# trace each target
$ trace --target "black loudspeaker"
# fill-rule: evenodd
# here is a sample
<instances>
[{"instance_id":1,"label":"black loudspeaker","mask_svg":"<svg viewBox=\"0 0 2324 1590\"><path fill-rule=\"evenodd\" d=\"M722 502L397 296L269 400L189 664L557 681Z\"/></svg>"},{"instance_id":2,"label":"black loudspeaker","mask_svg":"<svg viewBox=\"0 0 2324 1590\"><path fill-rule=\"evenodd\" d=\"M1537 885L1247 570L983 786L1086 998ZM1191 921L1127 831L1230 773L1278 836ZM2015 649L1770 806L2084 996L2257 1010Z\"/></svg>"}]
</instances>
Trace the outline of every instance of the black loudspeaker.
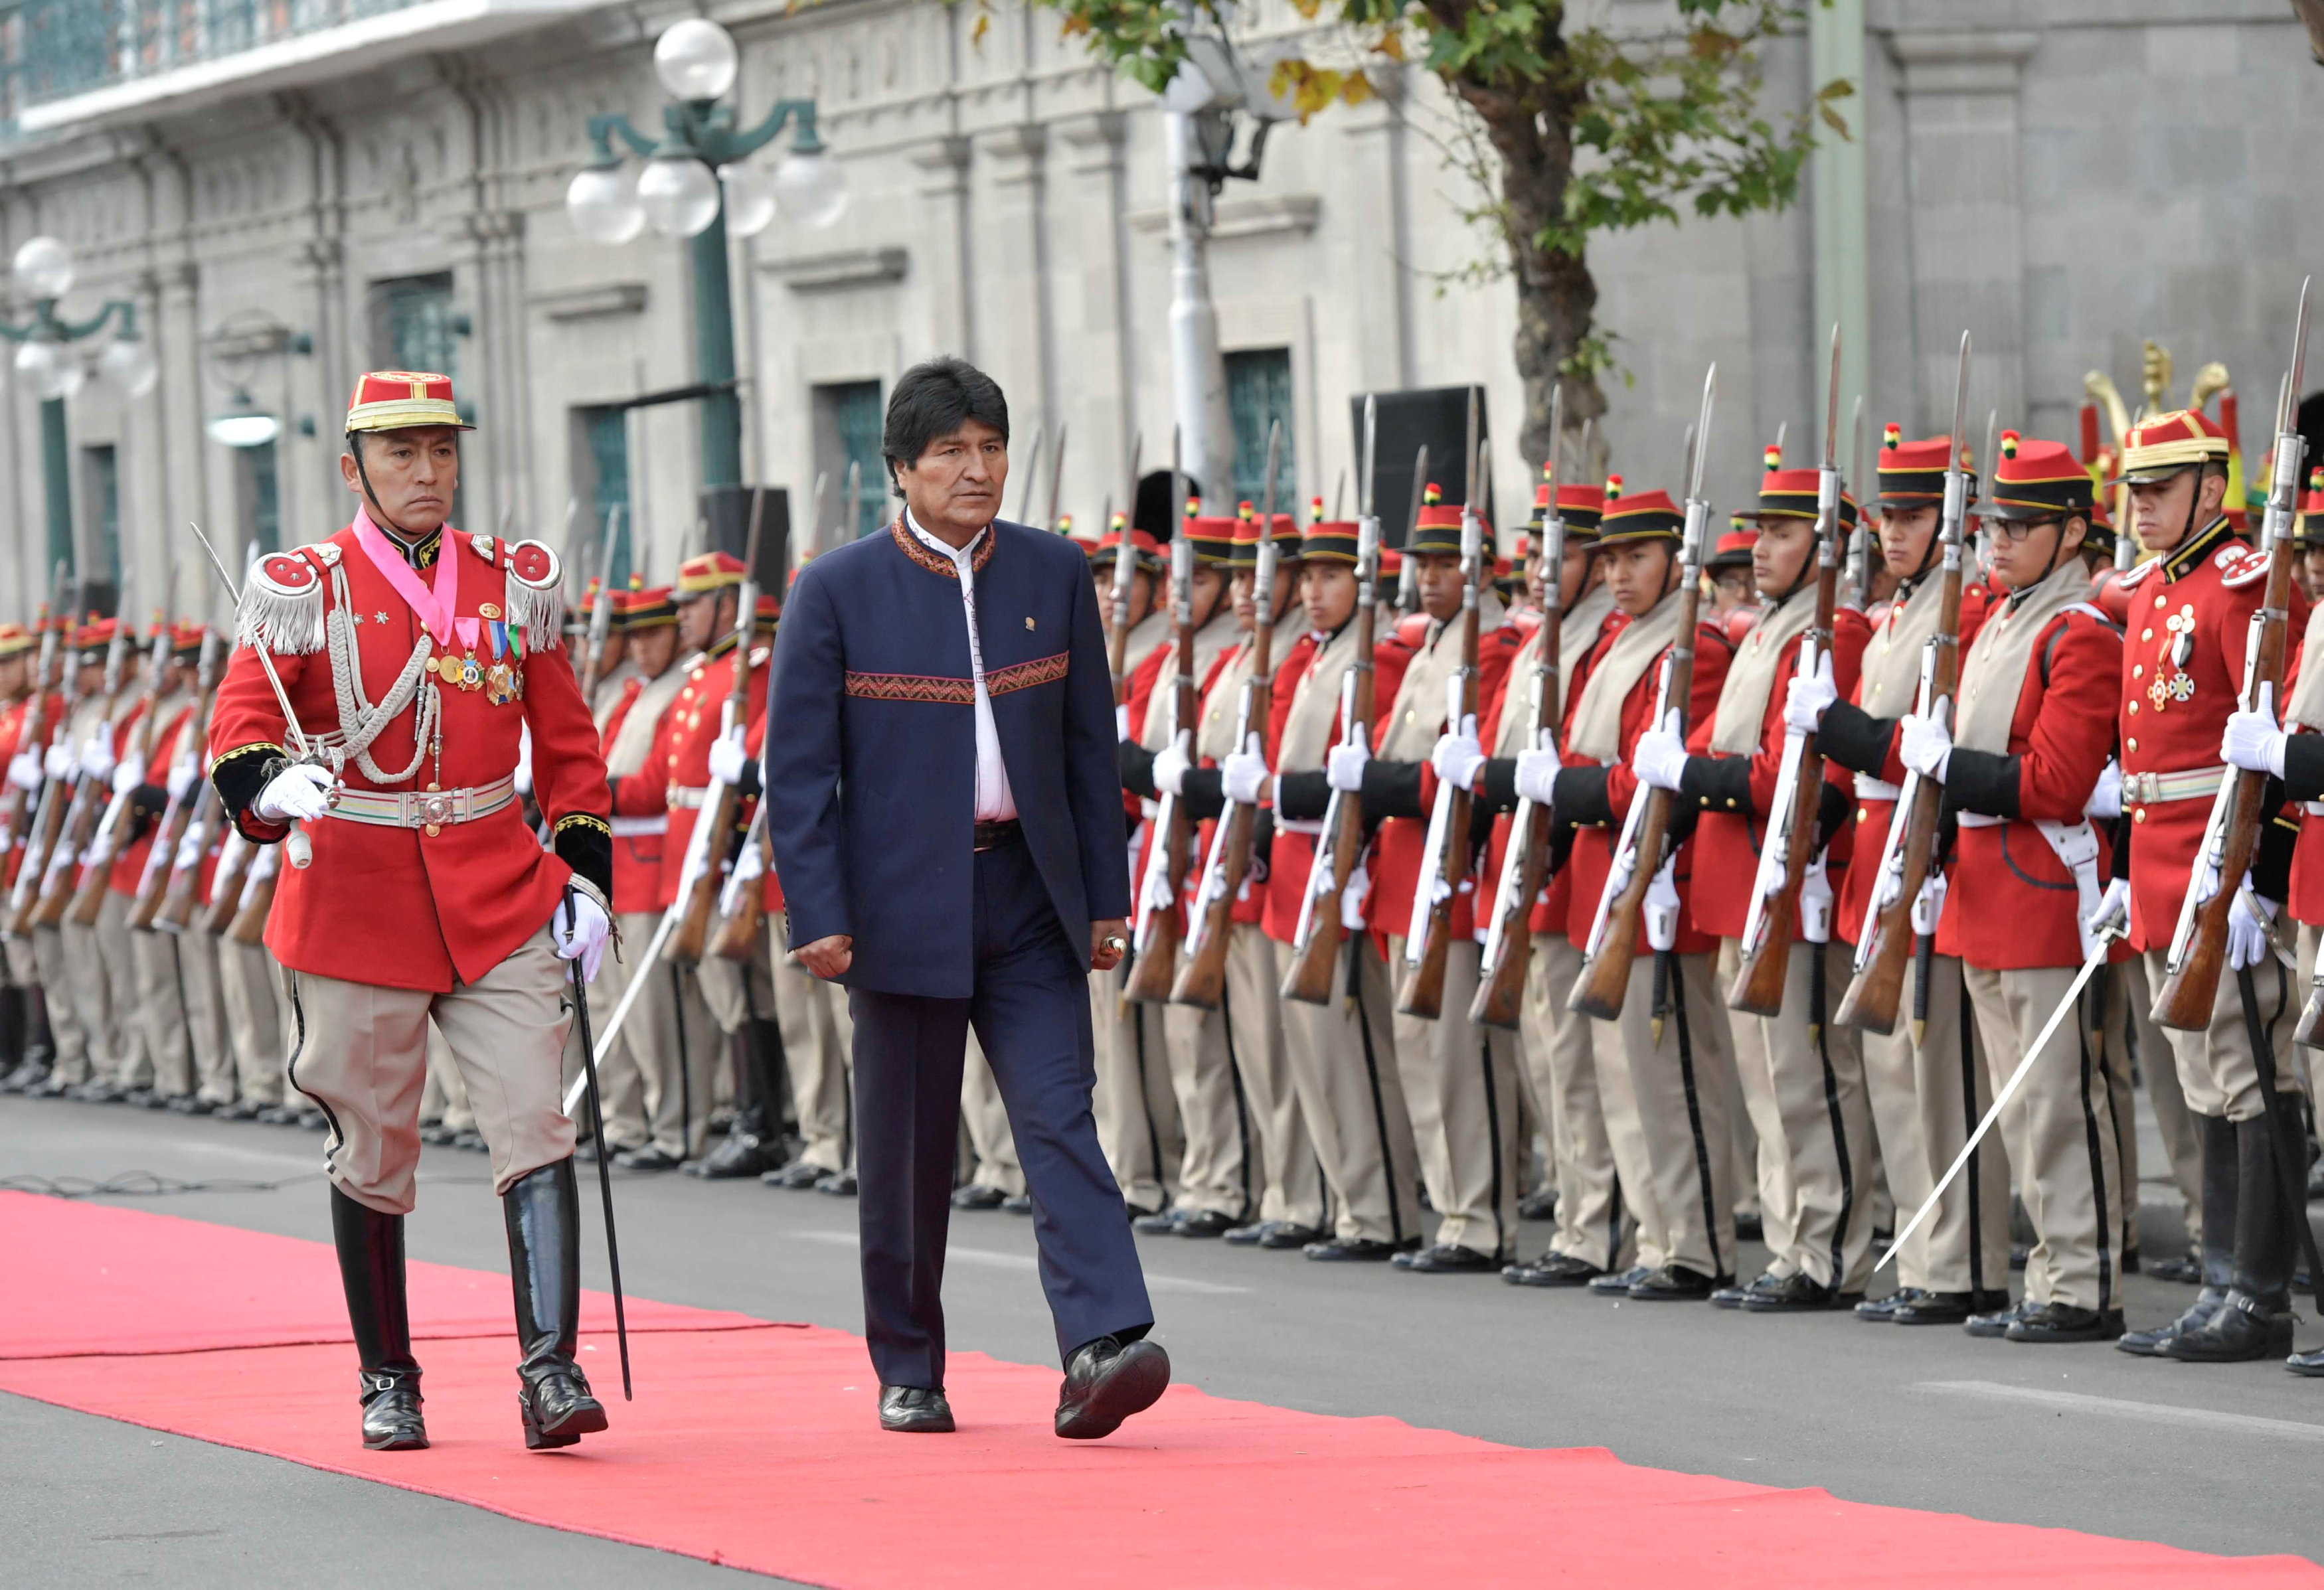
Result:
<instances>
[{"instance_id":1,"label":"black loudspeaker","mask_svg":"<svg viewBox=\"0 0 2324 1590\"><path fill-rule=\"evenodd\" d=\"M739 560L745 557L754 495L763 499L760 547L756 567L752 575L761 592L781 598L787 593L790 556L790 529L788 492L781 488L728 485L705 488L698 495L699 510L708 525L707 549L726 553Z\"/></svg>"},{"instance_id":2,"label":"black loudspeaker","mask_svg":"<svg viewBox=\"0 0 2324 1590\"><path fill-rule=\"evenodd\" d=\"M1176 528L1171 471L1165 469L1147 473L1139 483L1136 501L1130 519L1131 528L1147 532L1158 542L1168 542L1175 535ZM1198 499L1204 495L1200 483L1190 474L1185 482L1188 495Z\"/></svg>"},{"instance_id":3,"label":"black loudspeaker","mask_svg":"<svg viewBox=\"0 0 2324 1590\"><path fill-rule=\"evenodd\" d=\"M1480 440L1490 436L1483 389L1461 386L1355 395L1351 401L1355 457L1361 460L1367 397L1377 403L1376 448L1371 496L1384 545L1402 547L1412 528L1414 505L1420 500L1413 477L1419 447L1427 446L1427 480L1440 486L1443 504L1460 505L1465 502L1467 463L1467 406L1471 391L1477 392ZM1485 483L1487 522L1494 522L1489 477Z\"/></svg>"}]
</instances>

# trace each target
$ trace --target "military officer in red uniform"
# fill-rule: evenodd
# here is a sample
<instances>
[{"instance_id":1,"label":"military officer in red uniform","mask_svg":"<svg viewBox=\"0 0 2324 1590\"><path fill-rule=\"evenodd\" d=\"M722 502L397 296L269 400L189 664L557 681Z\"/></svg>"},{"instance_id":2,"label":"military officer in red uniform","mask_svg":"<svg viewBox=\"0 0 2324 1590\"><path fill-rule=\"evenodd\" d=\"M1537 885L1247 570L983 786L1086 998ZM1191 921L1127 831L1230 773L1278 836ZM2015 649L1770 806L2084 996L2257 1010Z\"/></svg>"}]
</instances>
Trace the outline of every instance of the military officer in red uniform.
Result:
<instances>
[{"instance_id":1,"label":"military officer in red uniform","mask_svg":"<svg viewBox=\"0 0 2324 1590\"><path fill-rule=\"evenodd\" d=\"M14 623L0 624L0 764L7 767L9 786L0 795L23 804L23 813L0 858L0 889L13 885L24 857L24 832L36 813L42 752L62 713L61 697L47 694L35 745L27 736L34 700L49 689L49 681L32 678L33 653L51 624L69 629L66 619L50 619L44 605L32 628ZM44 994L31 936L5 940L7 983L0 988L0 1093L31 1091L48 1080L54 1050L46 1031Z\"/></svg>"},{"instance_id":2,"label":"military officer in red uniform","mask_svg":"<svg viewBox=\"0 0 2324 1590\"><path fill-rule=\"evenodd\" d=\"M349 404L342 477L359 502L352 525L322 542L267 558L252 571L210 733L210 776L244 838L269 846L302 833L313 862L282 870L266 941L289 974L299 1040L290 1080L326 1112L334 1232L360 1362L364 1446L394 1451L428 1444L405 1307L402 1218L411 1207L427 1034L431 1022L449 1044L475 1103L505 1213L520 1346L520 1411L529 1448L566 1447L607 1422L574 1357L578 1323L578 1199L571 1159L576 1133L560 1106L560 1062L570 1019L568 960L594 978L609 926L610 852L604 767L593 723L560 643L560 568L546 546L457 531L445 521L458 480L460 417L447 376L386 371L360 378ZM547 850L526 828L512 782L529 728L535 791L553 832ZM262 663L263 651L281 680L289 715Z\"/></svg>"}]
</instances>

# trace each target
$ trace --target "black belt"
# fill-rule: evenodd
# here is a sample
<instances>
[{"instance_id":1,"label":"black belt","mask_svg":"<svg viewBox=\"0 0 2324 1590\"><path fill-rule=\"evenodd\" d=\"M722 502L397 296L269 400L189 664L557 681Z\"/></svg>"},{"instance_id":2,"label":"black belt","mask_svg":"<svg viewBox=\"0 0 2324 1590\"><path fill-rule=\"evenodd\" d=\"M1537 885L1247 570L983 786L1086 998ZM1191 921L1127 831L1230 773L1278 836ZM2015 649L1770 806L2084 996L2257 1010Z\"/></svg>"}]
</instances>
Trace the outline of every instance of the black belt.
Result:
<instances>
[{"instance_id":1,"label":"black belt","mask_svg":"<svg viewBox=\"0 0 2324 1590\"><path fill-rule=\"evenodd\" d=\"M978 821L973 825L973 851L983 851L992 850L1019 838L1021 833L1020 823L1015 819Z\"/></svg>"}]
</instances>

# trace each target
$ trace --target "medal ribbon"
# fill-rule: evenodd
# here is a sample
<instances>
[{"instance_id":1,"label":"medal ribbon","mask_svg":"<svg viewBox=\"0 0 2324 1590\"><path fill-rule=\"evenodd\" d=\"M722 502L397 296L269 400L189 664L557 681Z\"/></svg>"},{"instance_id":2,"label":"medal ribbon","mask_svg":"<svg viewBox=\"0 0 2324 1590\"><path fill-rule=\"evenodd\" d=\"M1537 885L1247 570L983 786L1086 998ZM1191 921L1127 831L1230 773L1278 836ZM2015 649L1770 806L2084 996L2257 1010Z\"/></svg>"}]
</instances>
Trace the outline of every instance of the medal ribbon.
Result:
<instances>
[{"instance_id":1,"label":"medal ribbon","mask_svg":"<svg viewBox=\"0 0 2324 1590\"><path fill-rule=\"evenodd\" d=\"M366 508L359 505L353 527L356 541L374 566L411 608L438 646L449 646L454 630L457 594L457 555L452 539L456 533L447 524L438 549L432 593L368 515ZM469 645L473 648L475 620L467 620Z\"/></svg>"}]
</instances>

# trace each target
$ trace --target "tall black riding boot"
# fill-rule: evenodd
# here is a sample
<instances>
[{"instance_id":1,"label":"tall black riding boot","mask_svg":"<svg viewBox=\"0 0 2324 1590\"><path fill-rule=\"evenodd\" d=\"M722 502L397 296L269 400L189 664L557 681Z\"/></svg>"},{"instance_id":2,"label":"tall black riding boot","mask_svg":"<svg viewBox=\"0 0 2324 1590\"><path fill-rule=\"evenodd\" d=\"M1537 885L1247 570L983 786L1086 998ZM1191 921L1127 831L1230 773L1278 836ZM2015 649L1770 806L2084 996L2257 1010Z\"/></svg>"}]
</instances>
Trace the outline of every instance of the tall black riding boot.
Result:
<instances>
[{"instance_id":1,"label":"tall black riding boot","mask_svg":"<svg viewBox=\"0 0 2324 1590\"><path fill-rule=\"evenodd\" d=\"M421 1409L420 1370L411 1354L406 1302L403 1218L369 1209L333 1185L330 1190L333 1230L350 1320L360 1361L363 1446L373 1450L411 1450L429 1447Z\"/></svg>"},{"instance_id":2,"label":"tall black riding boot","mask_svg":"<svg viewBox=\"0 0 2324 1590\"><path fill-rule=\"evenodd\" d=\"M38 1080L45 1067L35 1062L28 1054L25 1016L25 991L19 988L0 986L0 1093L20 1092Z\"/></svg>"},{"instance_id":3,"label":"tall black riding boot","mask_svg":"<svg viewBox=\"0 0 2324 1590\"><path fill-rule=\"evenodd\" d=\"M570 1447L583 1435L605 1430L607 1417L575 1361L579 1309L579 1203L574 1163L569 1158L526 1173L503 1196L517 1331L521 1347L520 1407L528 1449Z\"/></svg>"},{"instance_id":4,"label":"tall black riding boot","mask_svg":"<svg viewBox=\"0 0 2324 1590\"><path fill-rule=\"evenodd\" d=\"M779 1110L773 1107L756 1058L748 1023L741 1031L725 1035L739 1095L737 1113L725 1139L707 1156L686 1167L687 1172L708 1179L755 1178L778 1163Z\"/></svg>"},{"instance_id":5,"label":"tall black riding boot","mask_svg":"<svg viewBox=\"0 0 2324 1590\"><path fill-rule=\"evenodd\" d=\"M2238 1166L2235 1126L2224 1118L2197 1115L2200 1163L2201 1282L2197 1297L2183 1314L2166 1325L2129 1332L2117 1339L2119 1349L2139 1356L2165 1356L2169 1344L2181 1334L2203 1325L2216 1314L2233 1281Z\"/></svg>"},{"instance_id":6,"label":"tall black riding boot","mask_svg":"<svg viewBox=\"0 0 2324 1590\"><path fill-rule=\"evenodd\" d=\"M2189 1362L2236 1362L2289 1355L2294 1332L2289 1294L2296 1243L2277 1159L2284 1151L2279 1121L2265 1115L2232 1125L2237 1150L2237 1176L2232 1285L2209 1320L2179 1334L2163 1349L2167 1356Z\"/></svg>"}]
</instances>

